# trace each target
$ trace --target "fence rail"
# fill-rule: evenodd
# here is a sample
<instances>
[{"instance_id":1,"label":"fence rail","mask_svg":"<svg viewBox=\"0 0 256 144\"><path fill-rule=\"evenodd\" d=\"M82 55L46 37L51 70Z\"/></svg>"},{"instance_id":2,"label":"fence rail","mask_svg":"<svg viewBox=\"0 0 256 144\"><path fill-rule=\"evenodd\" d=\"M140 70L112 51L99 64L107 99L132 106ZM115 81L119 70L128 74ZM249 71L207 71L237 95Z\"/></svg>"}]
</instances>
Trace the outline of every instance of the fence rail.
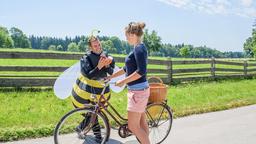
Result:
<instances>
[{"instance_id":1,"label":"fence rail","mask_svg":"<svg viewBox=\"0 0 256 144\"><path fill-rule=\"evenodd\" d=\"M239 69L227 68L215 68L215 71L220 71L225 72L229 71L230 72L244 72L244 70L243 69Z\"/></svg>"},{"instance_id":2,"label":"fence rail","mask_svg":"<svg viewBox=\"0 0 256 144\"><path fill-rule=\"evenodd\" d=\"M229 65L242 66L245 64L237 62L223 61L215 60L215 64L220 64Z\"/></svg>"},{"instance_id":3,"label":"fence rail","mask_svg":"<svg viewBox=\"0 0 256 144\"><path fill-rule=\"evenodd\" d=\"M170 84L171 82L178 81L187 81L205 79L231 78L244 77L251 77L256 76L256 61L227 61L211 58L213 59L199 60L173 60L169 59L163 60L149 59L148 62L149 65L158 65L165 68L148 68L148 75L159 75L163 79L164 83ZM56 72L60 73L69 67L57 66L0 66L0 87L22 87L45 86L53 86L54 82L58 75L44 75L40 74L36 75L19 75L8 73L9 72ZM54 53L23 52L0 52L0 59L49 59L72 60L78 60L84 55L82 54ZM117 63L123 63L125 58L123 57L113 57ZM182 66L188 66L190 65L194 66L191 68L182 68ZM209 64L209 66L205 67L200 67L200 65L206 65ZM219 67L224 65L227 67ZM5 74L1 74L1 72L5 72Z\"/></svg>"},{"instance_id":4,"label":"fence rail","mask_svg":"<svg viewBox=\"0 0 256 144\"><path fill-rule=\"evenodd\" d=\"M182 61L173 61L172 64L176 65L191 64L208 64L212 62L209 60L184 60Z\"/></svg>"},{"instance_id":5,"label":"fence rail","mask_svg":"<svg viewBox=\"0 0 256 144\"><path fill-rule=\"evenodd\" d=\"M0 71L41 71L56 72L61 72L68 68L69 67L50 67L34 66L0 66Z\"/></svg>"},{"instance_id":6,"label":"fence rail","mask_svg":"<svg viewBox=\"0 0 256 144\"><path fill-rule=\"evenodd\" d=\"M212 69L208 68L195 68L191 69L176 69L172 71L172 74L180 73L184 73L199 72L208 72Z\"/></svg>"}]
</instances>

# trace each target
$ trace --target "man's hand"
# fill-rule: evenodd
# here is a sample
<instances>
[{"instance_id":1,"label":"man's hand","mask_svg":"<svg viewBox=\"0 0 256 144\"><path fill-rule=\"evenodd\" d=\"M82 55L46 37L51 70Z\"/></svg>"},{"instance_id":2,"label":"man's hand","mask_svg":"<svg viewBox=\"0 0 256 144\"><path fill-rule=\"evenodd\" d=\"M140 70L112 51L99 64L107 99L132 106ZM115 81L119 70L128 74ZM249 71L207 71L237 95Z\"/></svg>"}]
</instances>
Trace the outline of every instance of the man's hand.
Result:
<instances>
[{"instance_id":1,"label":"man's hand","mask_svg":"<svg viewBox=\"0 0 256 144\"><path fill-rule=\"evenodd\" d=\"M104 66L106 66L108 62L105 57L101 57L99 61L97 66L100 71Z\"/></svg>"},{"instance_id":2,"label":"man's hand","mask_svg":"<svg viewBox=\"0 0 256 144\"><path fill-rule=\"evenodd\" d=\"M112 62L113 58L111 57L106 57L105 60L106 60L106 64L105 67L109 67L109 66Z\"/></svg>"}]
</instances>

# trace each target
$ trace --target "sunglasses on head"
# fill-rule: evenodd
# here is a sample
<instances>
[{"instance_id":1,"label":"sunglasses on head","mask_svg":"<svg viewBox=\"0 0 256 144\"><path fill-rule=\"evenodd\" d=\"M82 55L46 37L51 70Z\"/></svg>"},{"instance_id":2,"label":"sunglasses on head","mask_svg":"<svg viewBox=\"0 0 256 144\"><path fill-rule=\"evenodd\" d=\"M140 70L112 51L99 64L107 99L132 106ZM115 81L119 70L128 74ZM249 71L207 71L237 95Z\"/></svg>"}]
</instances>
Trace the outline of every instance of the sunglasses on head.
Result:
<instances>
[{"instance_id":1,"label":"sunglasses on head","mask_svg":"<svg viewBox=\"0 0 256 144\"><path fill-rule=\"evenodd\" d=\"M139 29L137 25L137 23L133 22L130 22L128 26L128 33L136 33L140 30Z\"/></svg>"},{"instance_id":2,"label":"sunglasses on head","mask_svg":"<svg viewBox=\"0 0 256 144\"><path fill-rule=\"evenodd\" d=\"M129 27L131 27L137 23L134 22L130 22L129 25Z\"/></svg>"}]
</instances>

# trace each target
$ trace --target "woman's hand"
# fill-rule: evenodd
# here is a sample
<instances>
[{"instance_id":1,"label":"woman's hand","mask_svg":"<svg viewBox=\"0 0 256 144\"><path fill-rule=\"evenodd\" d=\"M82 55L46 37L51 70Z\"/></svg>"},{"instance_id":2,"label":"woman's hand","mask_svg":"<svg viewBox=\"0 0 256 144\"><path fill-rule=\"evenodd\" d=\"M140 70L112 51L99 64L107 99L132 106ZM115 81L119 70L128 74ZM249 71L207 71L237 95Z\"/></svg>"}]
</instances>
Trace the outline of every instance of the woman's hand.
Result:
<instances>
[{"instance_id":1,"label":"woman's hand","mask_svg":"<svg viewBox=\"0 0 256 144\"><path fill-rule=\"evenodd\" d=\"M115 85L119 87L123 87L121 86L125 85L125 82L122 80L120 80L116 82Z\"/></svg>"},{"instance_id":2,"label":"woman's hand","mask_svg":"<svg viewBox=\"0 0 256 144\"><path fill-rule=\"evenodd\" d=\"M106 76L108 77L104 77L104 81L109 81L113 78L110 76Z\"/></svg>"}]
</instances>

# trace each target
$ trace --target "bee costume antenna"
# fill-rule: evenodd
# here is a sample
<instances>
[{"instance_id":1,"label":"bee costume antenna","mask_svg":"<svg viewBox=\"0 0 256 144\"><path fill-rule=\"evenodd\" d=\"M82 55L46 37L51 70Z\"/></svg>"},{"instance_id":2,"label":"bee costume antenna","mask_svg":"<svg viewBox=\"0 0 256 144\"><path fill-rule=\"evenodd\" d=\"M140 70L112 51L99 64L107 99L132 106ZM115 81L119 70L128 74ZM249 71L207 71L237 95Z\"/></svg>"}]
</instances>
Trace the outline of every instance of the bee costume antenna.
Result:
<instances>
[{"instance_id":1,"label":"bee costume antenna","mask_svg":"<svg viewBox=\"0 0 256 144\"><path fill-rule=\"evenodd\" d=\"M91 32L91 33L90 37L94 37L92 36L96 37L98 33L99 35L100 31L101 30L95 29L94 28Z\"/></svg>"}]
</instances>

